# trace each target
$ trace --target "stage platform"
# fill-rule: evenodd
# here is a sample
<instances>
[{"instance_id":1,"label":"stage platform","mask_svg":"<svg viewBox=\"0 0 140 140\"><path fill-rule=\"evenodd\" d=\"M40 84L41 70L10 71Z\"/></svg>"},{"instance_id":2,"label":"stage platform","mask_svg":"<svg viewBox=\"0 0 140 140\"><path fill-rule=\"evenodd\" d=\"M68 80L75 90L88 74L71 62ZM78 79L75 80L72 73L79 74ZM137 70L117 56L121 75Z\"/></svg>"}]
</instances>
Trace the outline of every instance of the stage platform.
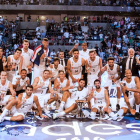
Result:
<instances>
[{"instance_id":1,"label":"stage platform","mask_svg":"<svg viewBox=\"0 0 140 140\"><path fill-rule=\"evenodd\" d=\"M29 118L26 118L24 121L20 122L16 122L4 121L4 122L0 124L0 140L140 140L140 120L135 120L134 117L135 116L127 115L121 121L105 120L101 120L97 119L93 121L93 120L86 118L80 119L82 118L73 118L68 116L55 120L49 119L39 120L35 122L37 123L31 123Z\"/></svg>"}]
</instances>

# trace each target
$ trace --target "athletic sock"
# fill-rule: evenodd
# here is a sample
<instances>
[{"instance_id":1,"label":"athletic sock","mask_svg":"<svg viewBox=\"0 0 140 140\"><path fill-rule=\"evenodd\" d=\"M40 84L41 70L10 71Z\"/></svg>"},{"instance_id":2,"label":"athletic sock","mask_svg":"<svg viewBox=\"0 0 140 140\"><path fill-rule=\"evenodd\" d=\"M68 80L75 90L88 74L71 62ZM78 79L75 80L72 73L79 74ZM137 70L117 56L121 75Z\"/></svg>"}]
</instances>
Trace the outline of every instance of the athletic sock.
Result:
<instances>
[{"instance_id":1,"label":"athletic sock","mask_svg":"<svg viewBox=\"0 0 140 140\"><path fill-rule=\"evenodd\" d=\"M138 106L136 103L136 112L139 112L140 103Z\"/></svg>"},{"instance_id":2,"label":"athletic sock","mask_svg":"<svg viewBox=\"0 0 140 140\"><path fill-rule=\"evenodd\" d=\"M61 117L65 115L66 114L65 111L61 111L63 112L57 113L57 117Z\"/></svg>"},{"instance_id":3,"label":"athletic sock","mask_svg":"<svg viewBox=\"0 0 140 140\"><path fill-rule=\"evenodd\" d=\"M60 107L63 108L64 108L65 102L63 101L61 101Z\"/></svg>"},{"instance_id":4,"label":"athletic sock","mask_svg":"<svg viewBox=\"0 0 140 140\"><path fill-rule=\"evenodd\" d=\"M121 103L120 102L120 99L118 97L117 99L117 104Z\"/></svg>"},{"instance_id":5,"label":"athletic sock","mask_svg":"<svg viewBox=\"0 0 140 140\"><path fill-rule=\"evenodd\" d=\"M118 117L122 117L124 113L124 111L125 110L121 109L116 113L120 116Z\"/></svg>"},{"instance_id":6,"label":"athletic sock","mask_svg":"<svg viewBox=\"0 0 140 140\"><path fill-rule=\"evenodd\" d=\"M4 117L4 120L6 120L10 121L11 119L11 117Z\"/></svg>"},{"instance_id":7,"label":"athletic sock","mask_svg":"<svg viewBox=\"0 0 140 140\"><path fill-rule=\"evenodd\" d=\"M115 114L113 113L115 112L111 112L110 111L109 116L113 118Z\"/></svg>"},{"instance_id":8,"label":"athletic sock","mask_svg":"<svg viewBox=\"0 0 140 140\"><path fill-rule=\"evenodd\" d=\"M5 108L2 114L1 115L2 118L6 116L9 110Z\"/></svg>"},{"instance_id":9,"label":"athletic sock","mask_svg":"<svg viewBox=\"0 0 140 140\"><path fill-rule=\"evenodd\" d=\"M90 115L92 120L93 119L94 120L96 116L96 113L95 112L91 112Z\"/></svg>"}]
</instances>

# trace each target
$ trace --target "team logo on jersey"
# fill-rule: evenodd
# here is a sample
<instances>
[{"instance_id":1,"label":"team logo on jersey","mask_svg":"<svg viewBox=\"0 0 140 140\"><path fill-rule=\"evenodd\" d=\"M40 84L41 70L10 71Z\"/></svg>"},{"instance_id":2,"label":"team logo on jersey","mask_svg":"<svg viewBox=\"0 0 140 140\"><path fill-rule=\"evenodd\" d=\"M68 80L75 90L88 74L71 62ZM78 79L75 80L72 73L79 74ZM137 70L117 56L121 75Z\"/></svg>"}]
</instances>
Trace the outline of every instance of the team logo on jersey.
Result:
<instances>
[{"instance_id":1,"label":"team logo on jersey","mask_svg":"<svg viewBox=\"0 0 140 140\"><path fill-rule=\"evenodd\" d=\"M73 69L74 69L74 67L70 67Z\"/></svg>"}]
</instances>

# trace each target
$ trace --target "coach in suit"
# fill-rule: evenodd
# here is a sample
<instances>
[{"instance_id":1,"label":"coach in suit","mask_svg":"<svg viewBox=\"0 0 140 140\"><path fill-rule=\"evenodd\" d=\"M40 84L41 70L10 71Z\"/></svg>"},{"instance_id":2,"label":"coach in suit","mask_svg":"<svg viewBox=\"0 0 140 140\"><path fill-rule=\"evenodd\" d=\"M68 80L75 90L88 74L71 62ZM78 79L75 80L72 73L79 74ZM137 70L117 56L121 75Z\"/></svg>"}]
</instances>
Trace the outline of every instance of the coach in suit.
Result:
<instances>
[{"instance_id":1,"label":"coach in suit","mask_svg":"<svg viewBox=\"0 0 140 140\"><path fill-rule=\"evenodd\" d=\"M63 51L59 51L59 54L60 64L65 67L66 75L67 79L68 78L67 67L67 63L68 59L64 58L64 52Z\"/></svg>"},{"instance_id":2,"label":"coach in suit","mask_svg":"<svg viewBox=\"0 0 140 140\"><path fill-rule=\"evenodd\" d=\"M132 76L138 76L139 78L139 72L140 66L135 64L139 63L136 58L134 54L135 54L135 52L133 48L130 48L128 51L128 57L123 58L122 62L118 64L121 66L122 66L121 80L122 79L125 77L125 71L126 69L130 69L132 72Z\"/></svg>"}]
</instances>

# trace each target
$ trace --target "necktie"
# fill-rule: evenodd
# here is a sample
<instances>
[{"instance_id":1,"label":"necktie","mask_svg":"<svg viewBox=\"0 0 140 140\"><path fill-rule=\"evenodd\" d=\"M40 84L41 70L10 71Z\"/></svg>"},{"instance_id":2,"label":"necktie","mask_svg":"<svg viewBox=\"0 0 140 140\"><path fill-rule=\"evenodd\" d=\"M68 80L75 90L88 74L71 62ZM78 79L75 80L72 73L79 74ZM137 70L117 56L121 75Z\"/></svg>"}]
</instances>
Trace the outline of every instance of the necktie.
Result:
<instances>
[{"instance_id":1,"label":"necktie","mask_svg":"<svg viewBox=\"0 0 140 140\"><path fill-rule=\"evenodd\" d=\"M63 60L61 60L61 65L63 65Z\"/></svg>"},{"instance_id":2,"label":"necktie","mask_svg":"<svg viewBox=\"0 0 140 140\"><path fill-rule=\"evenodd\" d=\"M129 68L131 71L131 62L132 58L130 58L129 63Z\"/></svg>"}]
</instances>

